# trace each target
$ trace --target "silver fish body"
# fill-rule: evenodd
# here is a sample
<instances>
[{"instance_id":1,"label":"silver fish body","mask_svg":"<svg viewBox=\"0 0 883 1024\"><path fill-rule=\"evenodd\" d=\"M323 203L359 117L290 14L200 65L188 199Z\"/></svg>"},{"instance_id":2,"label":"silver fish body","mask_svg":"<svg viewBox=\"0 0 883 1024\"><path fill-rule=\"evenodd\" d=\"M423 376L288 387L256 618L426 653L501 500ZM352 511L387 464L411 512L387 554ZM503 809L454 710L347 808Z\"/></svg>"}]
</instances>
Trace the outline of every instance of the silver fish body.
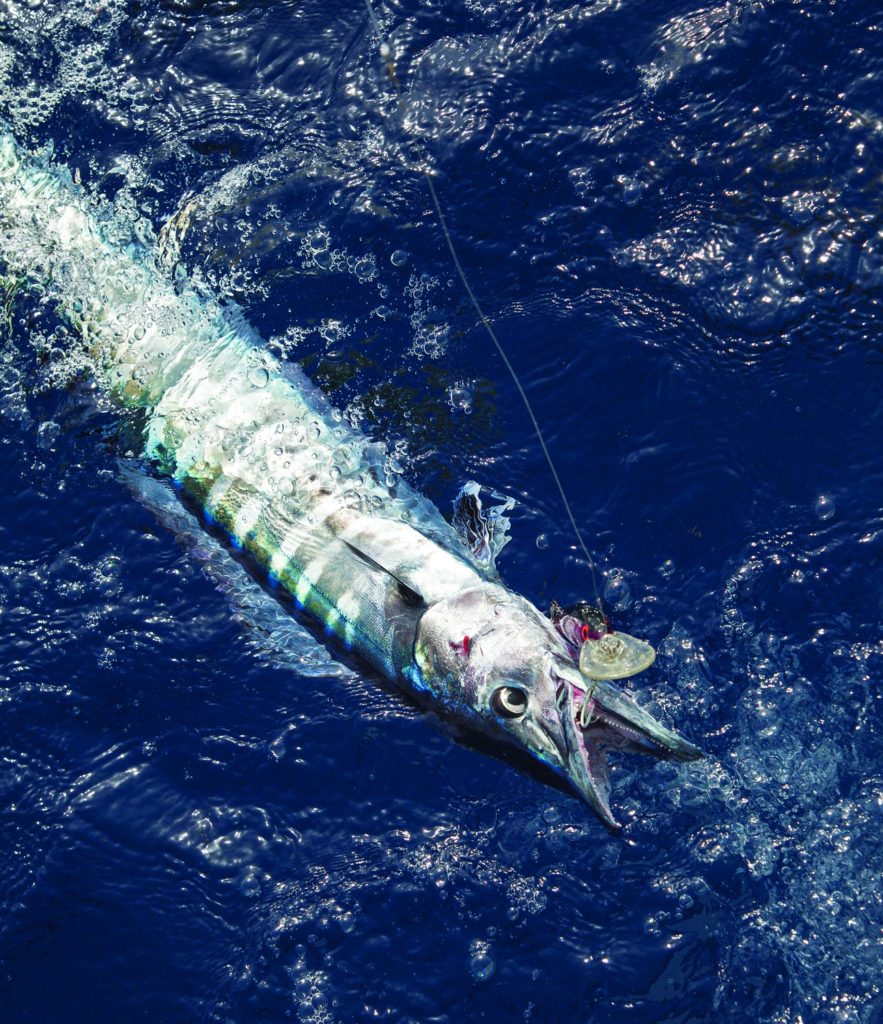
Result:
<instances>
[{"instance_id":1,"label":"silver fish body","mask_svg":"<svg viewBox=\"0 0 883 1024\"><path fill-rule=\"evenodd\" d=\"M476 558L434 507L395 476L383 446L350 426L298 369L277 364L241 317L189 285L173 282L148 249L137 242L110 209L87 197L63 170L44 157L26 155L0 125L0 270L38 291L72 325L104 391L124 408L137 409L145 419L144 456L164 475L276 585L350 649L458 722L524 749L567 778L610 827L617 827L608 804L605 750L611 746L685 760L699 753L609 684L584 679L564 638L532 604L507 589L488 565Z\"/></svg>"}]
</instances>

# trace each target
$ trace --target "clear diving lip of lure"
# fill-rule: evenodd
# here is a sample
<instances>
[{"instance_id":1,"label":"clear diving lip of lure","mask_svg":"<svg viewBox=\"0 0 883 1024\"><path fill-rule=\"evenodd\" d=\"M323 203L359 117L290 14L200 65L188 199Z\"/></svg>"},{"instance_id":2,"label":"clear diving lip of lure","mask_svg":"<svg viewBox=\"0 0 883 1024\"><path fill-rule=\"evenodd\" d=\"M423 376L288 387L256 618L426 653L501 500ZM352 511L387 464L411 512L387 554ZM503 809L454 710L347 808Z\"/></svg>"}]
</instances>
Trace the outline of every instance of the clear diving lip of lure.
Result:
<instances>
[{"instance_id":1,"label":"clear diving lip of lure","mask_svg":"<svg viewBox=\"0 0 883 1024\"><path fill-rule=\"evenodd\" d=\"M651 644L622 631L612 629L606 617L598 607L583 601L565 609L553 601L550 618L578 655L579 669L582 675L592 680L616 680L631 677L650 667L655 660L656 652Z\"/></svg>"}]
</instances>

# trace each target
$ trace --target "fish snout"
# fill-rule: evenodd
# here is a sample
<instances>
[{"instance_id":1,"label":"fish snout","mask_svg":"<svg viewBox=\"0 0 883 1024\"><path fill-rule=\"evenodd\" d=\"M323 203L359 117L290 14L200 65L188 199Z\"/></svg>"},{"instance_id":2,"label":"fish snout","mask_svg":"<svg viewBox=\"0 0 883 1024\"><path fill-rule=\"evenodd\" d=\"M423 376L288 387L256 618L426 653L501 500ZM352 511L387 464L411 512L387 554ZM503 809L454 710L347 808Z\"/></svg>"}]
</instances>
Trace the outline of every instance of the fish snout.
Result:
<instances>
[{"instance_id":1,"label":"fish snout","mask_svg":"<svg viewBox=\"0 0 883 1024\"><path fill-rule=\"evenodd\" d=\"M659 759L687 762L703 757L700 749L662 724L628 695L606 680L585 679L576 669L564 665L564 672L559 674L558 703L566 750L566 773L572 785L612 831L619 831L621 826L612 813L609 802L610 791L607 754L610 750L651 755Z\"/></svg>"}]
</instances>

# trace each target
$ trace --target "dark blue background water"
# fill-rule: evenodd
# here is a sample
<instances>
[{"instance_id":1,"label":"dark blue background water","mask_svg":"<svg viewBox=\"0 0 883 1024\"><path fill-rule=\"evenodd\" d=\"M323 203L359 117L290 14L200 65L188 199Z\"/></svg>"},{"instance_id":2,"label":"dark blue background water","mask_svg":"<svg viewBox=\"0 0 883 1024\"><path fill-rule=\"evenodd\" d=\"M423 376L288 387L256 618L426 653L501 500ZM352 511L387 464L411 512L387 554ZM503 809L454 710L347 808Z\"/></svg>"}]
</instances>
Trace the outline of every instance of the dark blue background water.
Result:
<instances>
[{"instance_id":1,"label":"dark blue background water","mask_svg":"<svg viewBox=\"0 0 883 1024\"><path fill-rule=\"evenodd\" d=\"M883 367L879 329L883 280L883 36L877 4L840 2L514 2L473 0L382 3L377 12L397 51L406 107L403 129L360 2L5 2L0 10L0 110L24 143L45 144L148 234L161 231L167 255L239 303L275 349L312 372L352 416L397 446L408 477L443 508L469 477L518 498L511 543L500 561L507 582L541 604L585 595L590 587L518 399L458 287L406 138L421 139L469 273L531 395L598 563L616 623L659 644L658 664L636 683L641 700L709 752L696 766L618 765L613 798L626 835L615 839L575 800L504 763L458 745L357 666L340 667L171 507L126 485L126 436L52 332L51 315L29 300L14 303L3 331L0 562L0 1011L7 1022L305 1021L880 1022L883 1018L881 662Z\"/></svg>"}]
</instances>

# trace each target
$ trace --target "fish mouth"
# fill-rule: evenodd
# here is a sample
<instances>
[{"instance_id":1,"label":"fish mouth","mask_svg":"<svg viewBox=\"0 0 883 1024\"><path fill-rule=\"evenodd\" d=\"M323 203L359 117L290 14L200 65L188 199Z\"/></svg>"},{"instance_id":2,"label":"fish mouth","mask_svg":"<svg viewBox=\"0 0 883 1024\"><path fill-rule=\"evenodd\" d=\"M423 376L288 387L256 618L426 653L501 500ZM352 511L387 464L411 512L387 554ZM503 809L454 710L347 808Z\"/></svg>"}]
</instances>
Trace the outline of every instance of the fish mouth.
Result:
<instances>
[{"instance_id":1,"label":"fish mouth","mask_svg":"<svg viewBox=\"0 0 883 1024\"><path fill-rule=\"evenodd\" d=\"M576 670L562 665L563 672L558 672L558 704L565 743L565 766L572 785L611 831L618 832L623 828L612 813L609 802L610 788L606 755L609 750L647 754L663 760L692 761L702 757L702 751L665 726L641 707L630 697L607 681L586 679Z\"/></svg>"}]
</instances>

